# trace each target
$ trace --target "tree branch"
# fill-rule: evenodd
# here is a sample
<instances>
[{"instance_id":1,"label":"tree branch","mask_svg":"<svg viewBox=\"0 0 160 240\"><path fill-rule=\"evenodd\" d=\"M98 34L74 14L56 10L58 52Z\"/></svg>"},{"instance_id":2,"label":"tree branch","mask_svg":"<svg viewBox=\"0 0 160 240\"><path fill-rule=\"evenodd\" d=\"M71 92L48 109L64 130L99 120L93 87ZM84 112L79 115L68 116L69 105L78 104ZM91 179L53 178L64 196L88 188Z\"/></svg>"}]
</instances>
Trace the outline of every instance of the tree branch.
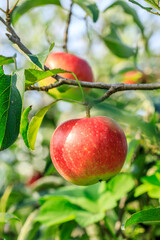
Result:
<instances>
[{"instance_id":1,"label":"tree branch","mask_svg":"<svg viewBox=\"0 0 160 240\"><path fill-rule=\"evenodd\" d=\"M18 46L23 52L27 54L31 54L31 53L22 43L19 37L14 30L10 25L9 23L5 21L2 17L0 17L0 21L6 26L7 30L10 34L6 33L6 35L10 41L18 45Z\"/></svg>"},{"instance_id":2,"label":"tree branch","mask_svg":"<svg viewBox=\"0 0 160 240\"><path fill-rule=\"evenodd\" d=\"M116 92L122 91L133 90L153 90L160 89L160 83L156 83L140 84L126 84L122 83L108 84L100 82L91 82L79 81L82 87L88 88L105 89L110 90L110 92L105 93L105 98L109 97L112 94ZM51 84L47 86L42 87L30 86L25 89L28 90L33 90L42 91L46 91L46 92L53 88L60 86L66 84L64 85L78 86L78 84L76 80L72 80L70 79L64 78L58 75L54 75L53 78L57 80L57 82L53 84ZM109 88L113 88L111 89Z\"/></svg>"}]
</instances>

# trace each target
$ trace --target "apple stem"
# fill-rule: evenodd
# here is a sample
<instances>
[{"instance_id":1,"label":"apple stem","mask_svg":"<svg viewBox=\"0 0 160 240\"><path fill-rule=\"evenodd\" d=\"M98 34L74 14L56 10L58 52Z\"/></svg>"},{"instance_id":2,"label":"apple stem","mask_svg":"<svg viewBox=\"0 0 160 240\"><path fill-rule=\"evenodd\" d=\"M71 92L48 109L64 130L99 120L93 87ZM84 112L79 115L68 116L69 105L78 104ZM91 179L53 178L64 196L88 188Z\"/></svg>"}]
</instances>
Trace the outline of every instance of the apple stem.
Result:
<instances>
[{"instance_id":1,"label":"apple stem","mask_svg":"<svg viewBox=\"0 0 160 240\"><path fill-rule=\"evenodd\" d=\"M91 106L87 104L86 107L86 117L89 118L90 118L90 112Z\"/></svg>"}]
</instances>

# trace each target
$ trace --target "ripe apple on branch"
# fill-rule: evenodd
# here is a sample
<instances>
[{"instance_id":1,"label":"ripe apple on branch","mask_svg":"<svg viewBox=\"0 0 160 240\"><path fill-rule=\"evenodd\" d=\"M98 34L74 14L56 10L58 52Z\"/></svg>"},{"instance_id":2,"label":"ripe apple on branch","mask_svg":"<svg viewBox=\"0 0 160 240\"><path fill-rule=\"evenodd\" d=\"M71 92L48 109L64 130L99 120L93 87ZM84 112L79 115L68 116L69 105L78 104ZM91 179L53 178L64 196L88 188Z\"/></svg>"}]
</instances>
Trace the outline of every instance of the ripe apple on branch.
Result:
<instances>
[{"instance_id":1,"label":"ripe apple on branch","mask_svg":"<svg viewBox=\"0 0 160 240\"><path fill-rule=\"evenodd\" d=\"M90 66L85 60L75 55L69 53L61 52L57 52L53 53L50 53L46 61L45 66L50 69L56 69L56 68L65 70L66 71L70 71L74 73L80 82L81 81L90 82L94 82L94 79L91 67ZM48 91L48 92L51 96L58 97L70 98L72 99L79 100L81 96L78 88L68 88L70 89L64 92L59 92L58 89L54 88ZM53 77L49 77L39 82L39 86L43 87L44 86L48 86L56 81ZM74 76L70 73L62 73L58 75L60 76L69 79L73 79L75 80Z\"/></svg>"},{"instance_id":2,"label":"ripe apple on branch","mask_svg":"<svg viewBox=\"0 0 160 240\"><path fill-rule=\"evenodd\" d=\"M100 116L90 118L74 119L67 121L60 125L55 131L51 139L50 148L50 152L52 161L55 167L60 174L67 180L75 184L80 185L88 185L96 183L99 181L106 180L116 175L121 169L124 163L126 157L127 151L127 143L125 135L123 131L119 125L113 120L107 117Z\"/></svg>"}]
</instances>

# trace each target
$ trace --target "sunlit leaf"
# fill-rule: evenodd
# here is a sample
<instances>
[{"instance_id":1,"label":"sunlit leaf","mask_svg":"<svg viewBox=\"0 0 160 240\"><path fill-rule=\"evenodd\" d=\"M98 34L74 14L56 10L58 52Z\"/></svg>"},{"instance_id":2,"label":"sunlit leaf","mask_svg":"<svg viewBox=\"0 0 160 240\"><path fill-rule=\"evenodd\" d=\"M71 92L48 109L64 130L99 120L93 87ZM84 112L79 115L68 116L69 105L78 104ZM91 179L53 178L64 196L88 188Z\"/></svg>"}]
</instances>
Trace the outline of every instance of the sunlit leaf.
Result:
<instances>
[{"instance_id":1,"label":"sunlit leaf","mask_svg":"<svg viewBox=\"0 0 160 240\"><path fill-rule=\"evenodd\" d=\"M123 174L120 174L111 179L108 183L108 188L112 193L113 194L112 197L118 200L125 196L127 193L133 189L135 185L135 181L131 174L121 173ZM127 184L124 183L128 182L127 183Z\"/></svg>"},{"instance_id":2,"label":"sunlit leaf","mask_svg":"<svg viewBox=\"0 0 160 240\"><path fill-rule=\"evenodd\" d=\"M81 208L80 208L74 204L70 203L69 201L62 197L55 197L47 201L42 205L39 213L36 218L36 221L41 222L47 226L51 226L57 224L58 224L72 220L76 219L75 218L76 211L81 210Z\"/></svg>"},{"instance_id":3,"label":"sunlit leaf","mask_svg":"<svg viewBox=\"0 0 160 240\"><path fill-rule=\"evenodd\" d=\"M35 148L35 143L38 131L44 117L46 113L53 104L55 104L56 101L43 108L39 111L36 114L31 120L29 126L28 125L27 137L30 149L34 150Z\"/></svg>"},{"instance_id":4,"label":"sunlit leaf","mask_svg":"<svg viewBox=\"0 0 160 240\"><path fill-rule=\"evenodd\" d=\"M73 204L67 200L63 197L60 197L56 196L58 197L53 197L47 201L43 204L37 217L36 216L36 221L41 222L47 226L51 226L53 225L62 223L73 220L77 221L82 227L85 227L89 225L99 221L103 219L105 215L105 213L95 213L88 212L74 204Z\"/></svg>"},{"instance_id":5,"label":"sunlit leaf","mask_svg":"<svg viewBox=\"0 0 160 240\"><path fill-rule=\"evenodd\" d=\"M32 69L26 69L25 72L26 85L31 85L35 83L40 81L41 80L54 75L61 73L67 73L65 72L71 73L70 71L66 71L62 69L56 69L45 71L38 70Z\"/></svg>"},{"instance_id":6,"label":"sunlit leaf","mask_svg":"<svg viewBox=\"0 0 160 240\"><path fill-rule=\"evenodd\" d=\"M29 147L28 139L27 135L29 123L29 119L28 118L29 112L30 112L32 107L30 105L29 107L25 109L21 117L21 119L20 132L23 138L24 142L29 149Z\"/></svg>"},{"instance_id":7,"label":"sunlit leaf","mask_svg":"<svg viewBox=\"0 0 160 240\"><path fill-rule=\"evenodd\" d=\"M154 209L144 210L134 214L126 221L125 226L126 227L133 224L142 223L148 223L153 224L157 222L160 222L160 208L152 208Z\"/></svg>"},{"instance_id":8,"label":"sunlit leaf","mask_svg":"<svg viewBox=\"0 0 160 240\"><path fill-rule=\"evenodd\" d=\"M14 57L7 57L0 55L0 65L4 65L8 64L13 63L15 62Z\"/></svg>"}]
</instances>

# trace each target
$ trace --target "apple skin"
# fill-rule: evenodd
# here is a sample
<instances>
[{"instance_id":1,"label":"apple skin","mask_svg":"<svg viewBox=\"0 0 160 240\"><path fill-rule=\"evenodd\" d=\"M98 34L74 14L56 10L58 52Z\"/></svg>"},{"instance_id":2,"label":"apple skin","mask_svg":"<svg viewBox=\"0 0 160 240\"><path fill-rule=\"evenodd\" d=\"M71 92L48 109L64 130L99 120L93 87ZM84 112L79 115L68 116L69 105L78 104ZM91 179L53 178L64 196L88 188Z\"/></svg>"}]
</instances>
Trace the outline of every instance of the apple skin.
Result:
<instances>
[{"instance_id":1,"label":"apple skin","mask_svg":"<svg viewBox=\"0 0 160 240\"><path fill-rule=\"evenodd\" d=\"M119 125L113 120L107 117L103 116L88 118L74 119L67 121L61 124L55 131L51 139L50 148L50 153L52 161L55 167L60 174L68 181L74 184L79 185L89 185L94 184L102 180L106 180L114 176L119 173L124 163L126 157L127 151L127 143L125 135L123 131Z\"/></svg>"},{"instance_id":2,"label":"apple skin","mask_svg":"<svg viewBox=\"0 0 160 240\"><path fill-rule=\"evenodd\" d=\"M137 70L132 70L134 71L130 71L123 74L123 82L126 84L133 84L142 83L144 79L143 74L142 72Z\"/></svg>"},{"instance_id":3,"label":"apple skin","mask_svg":"<svg viewBox=\"0 0 160 240\"><path fill-rule=\"evenodd\" d=\"M49 69L53 69L58 68L68 71L72 71L77 77L79 81L83 81L92 82L94 81L94 79L91 67L89 65L84 59L80 58L79 57L69 53L61 52L58 52L54 53L50 53L47 59L45 64ZM73 87L71 88L65 92L60 92L55 88L48 91L49 94L56 98L63 98L61 97L68 98L77 100L81 99L81 93L78 87ZM39 86L47 86L54 83L56 81L53 77L49 77L39 82ZM73 75L70 73L61 73L59 75L65 78L71 79L75 79Z\"/></svg>"}]
</instances>

